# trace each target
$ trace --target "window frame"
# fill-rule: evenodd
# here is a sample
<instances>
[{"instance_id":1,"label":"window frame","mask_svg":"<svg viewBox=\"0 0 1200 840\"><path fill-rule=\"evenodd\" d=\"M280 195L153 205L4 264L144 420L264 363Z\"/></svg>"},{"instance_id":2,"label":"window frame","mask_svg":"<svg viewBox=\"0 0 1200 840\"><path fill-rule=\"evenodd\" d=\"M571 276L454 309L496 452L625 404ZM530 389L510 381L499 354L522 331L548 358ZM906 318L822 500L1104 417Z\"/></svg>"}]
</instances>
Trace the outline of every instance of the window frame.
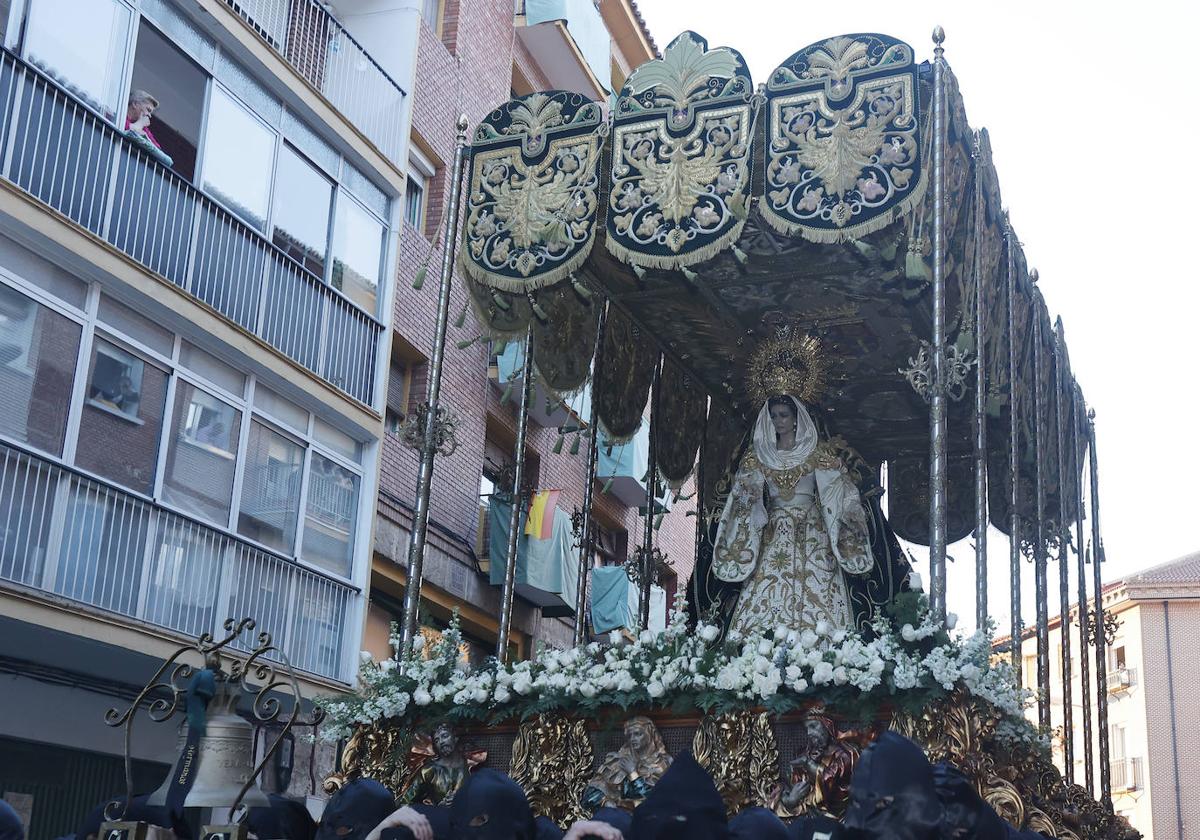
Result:
<instances>
[{"instance_id":1,"label":"window frame","mask_svg":"<svg viewBox=\"0 0 1200 840\"><path fill-rule=\"evenodd\" d=\"M89 281L85 309L77 309L0 265L0 283L80 326L81 331L75 364L75 374L69 397L63 453L58 455L0 433L0 442L36 453L39 458L94 481L208 527L274 556L285 558L303 570L356 588L354 559L348 574L342 575L306 560L303 555L303 531L312 454L316 453L358 477L358 501L354 516L355 558L361 550L359 533L370 477L366 464L354 461L315 439L316 414L300 405L307 417L303 434L294 430L254 404L254 393L260 380L253 371L245 371L243 394L235 394L186 366L180 358L184 340L224 361L206 347L175 331L171 356L164 355L98 317L101 284ZM90 364L96 339L105 341L161 370L167 378L150 494L132 488L77 464L80 424L87 397ZM169 438L174 432L176 387L182 381L234 407L241 415L229 516L225 523L213 522L175 505L163 498ZM252 421L258 422L298 445L303 451L301 485L294 546L291 552L281 551L238 533L236 525L241 503L243 478Z\"/></svg>"}]
</instances>

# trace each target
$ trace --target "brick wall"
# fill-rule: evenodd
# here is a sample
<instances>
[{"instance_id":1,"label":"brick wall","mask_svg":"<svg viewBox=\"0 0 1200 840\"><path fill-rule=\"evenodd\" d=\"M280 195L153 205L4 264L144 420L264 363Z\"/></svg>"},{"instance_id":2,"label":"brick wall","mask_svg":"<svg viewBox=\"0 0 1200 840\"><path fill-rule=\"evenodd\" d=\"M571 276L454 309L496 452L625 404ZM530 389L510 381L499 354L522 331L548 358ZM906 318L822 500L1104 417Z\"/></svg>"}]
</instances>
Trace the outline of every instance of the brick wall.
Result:
<instances>
[{"instance_id":1,"label":"brick wall","mask_svg":"<svg viewBox=\"0 0 1200 840\"><path fill-rule=\"evenodd\" d=\"M554 84L515 40L512 0L465 3L445 0L441 38L422 23L413 94L413 132L420 145L434 157L439 171L429 182L426 230L420 232L406 225L402 232L393 327L398 337L428 356L433 344L441 247L431 249L431 240L439 230L446 200L447 171L453 160L456 115L465 112L472 127L495 105L508 99L515 65L519 73L537 87L550 88ZM478 521L478 494L489 415L494 429L513 431L513 406L500 406L497 392L487 378L487 344L480 342L460 351L455 343L475 336L479 330L469 310L463 327L449 330L441 394L442 403L458 416L458 449L450 458L437 457L431 501L430 551L426 559L426 581L490 609L494 594L481 592L477 575L471 557ZM405 534L415 496L418 455L392 437L384 443L375 549L379 557L405 564ZM558 432L531 424L528 444L539 457L540 487L562 489L561 507L568 512L581 505L586 464L584 454L552 453ZM675 562L680 582L686 579L691 567L694 518L686 516L690 503L679 503L665 519L655 539ZM569 641L569 626L561 621L538 620L537 611L519 608L513 626L546 641ZM597 508L605 518L629 530L631 548L641 542L641 524L636 511L598 494ZM467 304L466 291L456 276L450 314L452 322ZM413 291L411 284L420 264L429 257L429 272L423 289ZM413 390L410 405L422 402L425 390ZM463 569L439 568L448 564L462 565L471 577L464 582Z\"/></svg>"}]
</instances>

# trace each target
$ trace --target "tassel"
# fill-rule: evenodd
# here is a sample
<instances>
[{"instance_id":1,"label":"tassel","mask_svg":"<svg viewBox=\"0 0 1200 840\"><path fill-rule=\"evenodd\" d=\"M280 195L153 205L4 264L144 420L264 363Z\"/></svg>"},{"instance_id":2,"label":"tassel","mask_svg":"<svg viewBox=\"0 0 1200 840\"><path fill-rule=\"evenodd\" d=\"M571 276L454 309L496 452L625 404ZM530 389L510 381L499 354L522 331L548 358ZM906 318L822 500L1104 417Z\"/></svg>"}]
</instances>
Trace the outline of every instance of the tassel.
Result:
<instances>
[{"instance_id":1,"label":"tassel","mask_svg":"<svg viewBox=\"0 0 1200 840\"><path fill-rule=\"evenodd\" d=\"M492 297L493 302L497 308L505 312L510 311L511 305L502 295L497 292L493 292Z\"/></svg>"},{"instance_id":2,"label":"tassel","mask_svg":"<svg viewBox=\"0 0 1200 840\"><path fill-rule=\"evenodd\" d=\"M500 404L503 405L507 404L511 397L513 388L513 383L511 380L506 386L500 398Z\"/></svg>"},{"instance_id":3,"label":"tassel","mask_svg":"<svg viewBox=\"0 0 1200 840\"><path fill-rule=\"evenodd\" d=\"M591 290L590 290L576 279L572 278L571 284L575 292L585 301L590 303L593 297Z\"/></svg>"},{"instance_id":4,"label":"tassel","mask_svg":"<svg viewBox=\"0 0 1200 840\"><path fill-rule=\"evenodd\" d=\"M663 513L658 513L656 516L654 525L653 527L655 531L658 531L661 526L663 521L664 515Z\"/></svg>"},{"instance_id":5,"label":"tassel","mask_svg":"<svg viewBox=\"0 0 1200 840\"><path fill-rule=\"evenodd\" d=\"M457 342L458 349L463 350L467 349L477 342L481 339L481 335L477 335L470 339Z\"/></svg>"},{"instance_id":6,"label":"tassel","mask_svg":"<svg viewBox=\"0 0 1200 840\"><path fill-rule=\"evenodd\" d=\"M494 343L493 350L494 354L498 357L503 356L506 351L508 341L503 339Z\"/></svg>"},{"instance_id":7,"label":"tassel","mask_svg":"<svg viewBox=\"0 0 1200 840\"><path fill-rule=\"evenodd\" d=\"M698 274L687 267L681 265L680 270L688 281L695 282L698 278Z\"/></svg>"},{"instance_id":8,"label":"tassel","mask_svg":"<svg viewBox=\"0 0 1200 840\"><path fill-rule=\"evenodd\" d=\"M639 280L643 280L645 276L645 269L639 265L635 264L630 264L635 274Z\"/></svg>"},{"instance_id":9,"label":"tassel","mask_svg":"<svg viewBox=\"0 0 1200 840\"><path fill-rule=\"evenodd\" d=\"M580 450L580 444L581 436L577 433L573 439L569 452L570 455L575 456L579 454Z\"/></svg>"},{"instance_id":10,"label":"tassel","mask_svg":"<svg viewBox=\"0 0 1200 840\"><path fill-rule=\"evenodd\" d=\"M455 320L454 324L456 328L461 328L464 326L467 312L467 307L465 303L464 306Z\"/></svg>"},{"instance_id":11,"label":"tassel","mask_svg":"<svg viewBox=\"0 0 1200 840\"><path fill-rule=\"evenodd\" d=\"M609 493L615 479L615 476L611 476L605 483L602 488L601 493L605 495Z\"/></svg>"},{"instance_id":12,"label":"tassel","mask_svg":"<svg viewBox=\"0 0 1200 840\"><path fill-rule=\"evenodd\" d=\"M744 251L735 245L731 249L734 256L740 264L745 265L748 261L748 256Z\"/></svg>"},{"instance_id":13,"label":"tassel","mask_svg":"<svg viewBox=\"0 0 1200 840\"><path fill-rule=\"evenodd\" d=\"M427 265L422 265L417 272L412 283L412 288L418 291L422 289L428 272L428 268Z\"/></svg>"},{"instance_id":14,"label":"tassel","mask_svg":"<svg viewBox=\"0 0 1200 840\"><path fill-rule=\"evenodd\" d=\"M561 454L565 440L565 436L560 432L552 449L553 454Z\"/></svg>"},{"instance_id":15,"label":"tassel","mask_svg":"<svg viewBox=\"0 0 1200 840\"><path fill-rule=\"evenodd\" d=\"M531 299L530 302L533 313L543 324L548 323L549 319L547 313L535 299Z\"/></svg>"}]
</instances>

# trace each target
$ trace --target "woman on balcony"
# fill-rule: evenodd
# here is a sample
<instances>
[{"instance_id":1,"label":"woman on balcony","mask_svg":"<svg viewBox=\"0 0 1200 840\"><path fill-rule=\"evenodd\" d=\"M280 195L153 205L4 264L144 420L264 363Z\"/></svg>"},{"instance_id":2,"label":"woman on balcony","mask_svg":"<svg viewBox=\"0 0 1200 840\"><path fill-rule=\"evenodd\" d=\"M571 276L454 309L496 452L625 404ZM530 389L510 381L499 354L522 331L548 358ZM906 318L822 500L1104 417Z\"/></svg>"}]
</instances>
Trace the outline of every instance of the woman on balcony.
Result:
<instances>
[{"instance_id":1,"label":"woman on balcony","mask_svg":"<svg viewBox=\"0 0 1200 840\"><path fill-rule=\"evenodd\" d=\"M141 89L132 91L128 103L125 130L127 136L136 142L149 154L165 166L173 166L173 159L163 151L160 144L149 129L152 114L159 106L158 100L146 91Z\"/></svg>"}]
</instances>

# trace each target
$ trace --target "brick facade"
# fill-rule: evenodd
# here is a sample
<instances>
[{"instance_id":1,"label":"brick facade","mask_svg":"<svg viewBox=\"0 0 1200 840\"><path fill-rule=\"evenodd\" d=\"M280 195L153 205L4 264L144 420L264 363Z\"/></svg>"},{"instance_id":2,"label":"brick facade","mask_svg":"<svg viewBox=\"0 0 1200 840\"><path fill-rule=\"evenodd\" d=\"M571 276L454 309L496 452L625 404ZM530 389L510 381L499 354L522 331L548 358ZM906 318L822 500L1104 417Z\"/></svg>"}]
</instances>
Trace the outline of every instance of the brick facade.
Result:
<instances>
[{"instance_id":1,"label":"brick facade","mask_svg":"<svg viewBox=\"0 0 1200 840\"><path fill-rule=\"evenodd\" d=\"M506 0L461 4L455 0L444 0L441 37L422 23L412 101L414 142L434 161L438 171L428 182L425 231L406 225L400 236L400 251L393 327L398 341L428 355L434 339L438 275L446 231L441 230L447 194L447 173L453 161L456 117L465 112L472 127L495 105L509 98L515 80L522 80L537 90L555 86L515 36L512 3ZM479 490L487 435L510 448L515 424L513 405L500 405L498 389L488 380L489 347L482 341L460 350L456 342L472 339L480 330L468 308L463 328L453 327L453 320L468 307L465 289L455 278L440 401L458 416L458 451L436 461L431 502L430 552L426 555L426 584L446 590L451 597L496 613L499 593L476 571L472 554L478 526ZM419 458L394 437L384 443L375 544L377 568L380 563L406 564L407 537ZM582 504L586 452L553 454L558 430L530 424L529 449L539 457L539 487L563 490L559 506L567 512ZM694 518L687 515L690 505L682 501L665 517L655 540L675 563L679 581L685 580L691 568ZM560 620L541 620L537 610L519 602L513 627L546 642L570 641L570 623ZM641 542L642 522L636 511L597 494L596 514L605 524L627 529L630 549ZM410 407L424 400L423 375L409 379ZM426 259L429 269L423 289L413 290L412 281Z\"/></svg>"}]
</instances>

